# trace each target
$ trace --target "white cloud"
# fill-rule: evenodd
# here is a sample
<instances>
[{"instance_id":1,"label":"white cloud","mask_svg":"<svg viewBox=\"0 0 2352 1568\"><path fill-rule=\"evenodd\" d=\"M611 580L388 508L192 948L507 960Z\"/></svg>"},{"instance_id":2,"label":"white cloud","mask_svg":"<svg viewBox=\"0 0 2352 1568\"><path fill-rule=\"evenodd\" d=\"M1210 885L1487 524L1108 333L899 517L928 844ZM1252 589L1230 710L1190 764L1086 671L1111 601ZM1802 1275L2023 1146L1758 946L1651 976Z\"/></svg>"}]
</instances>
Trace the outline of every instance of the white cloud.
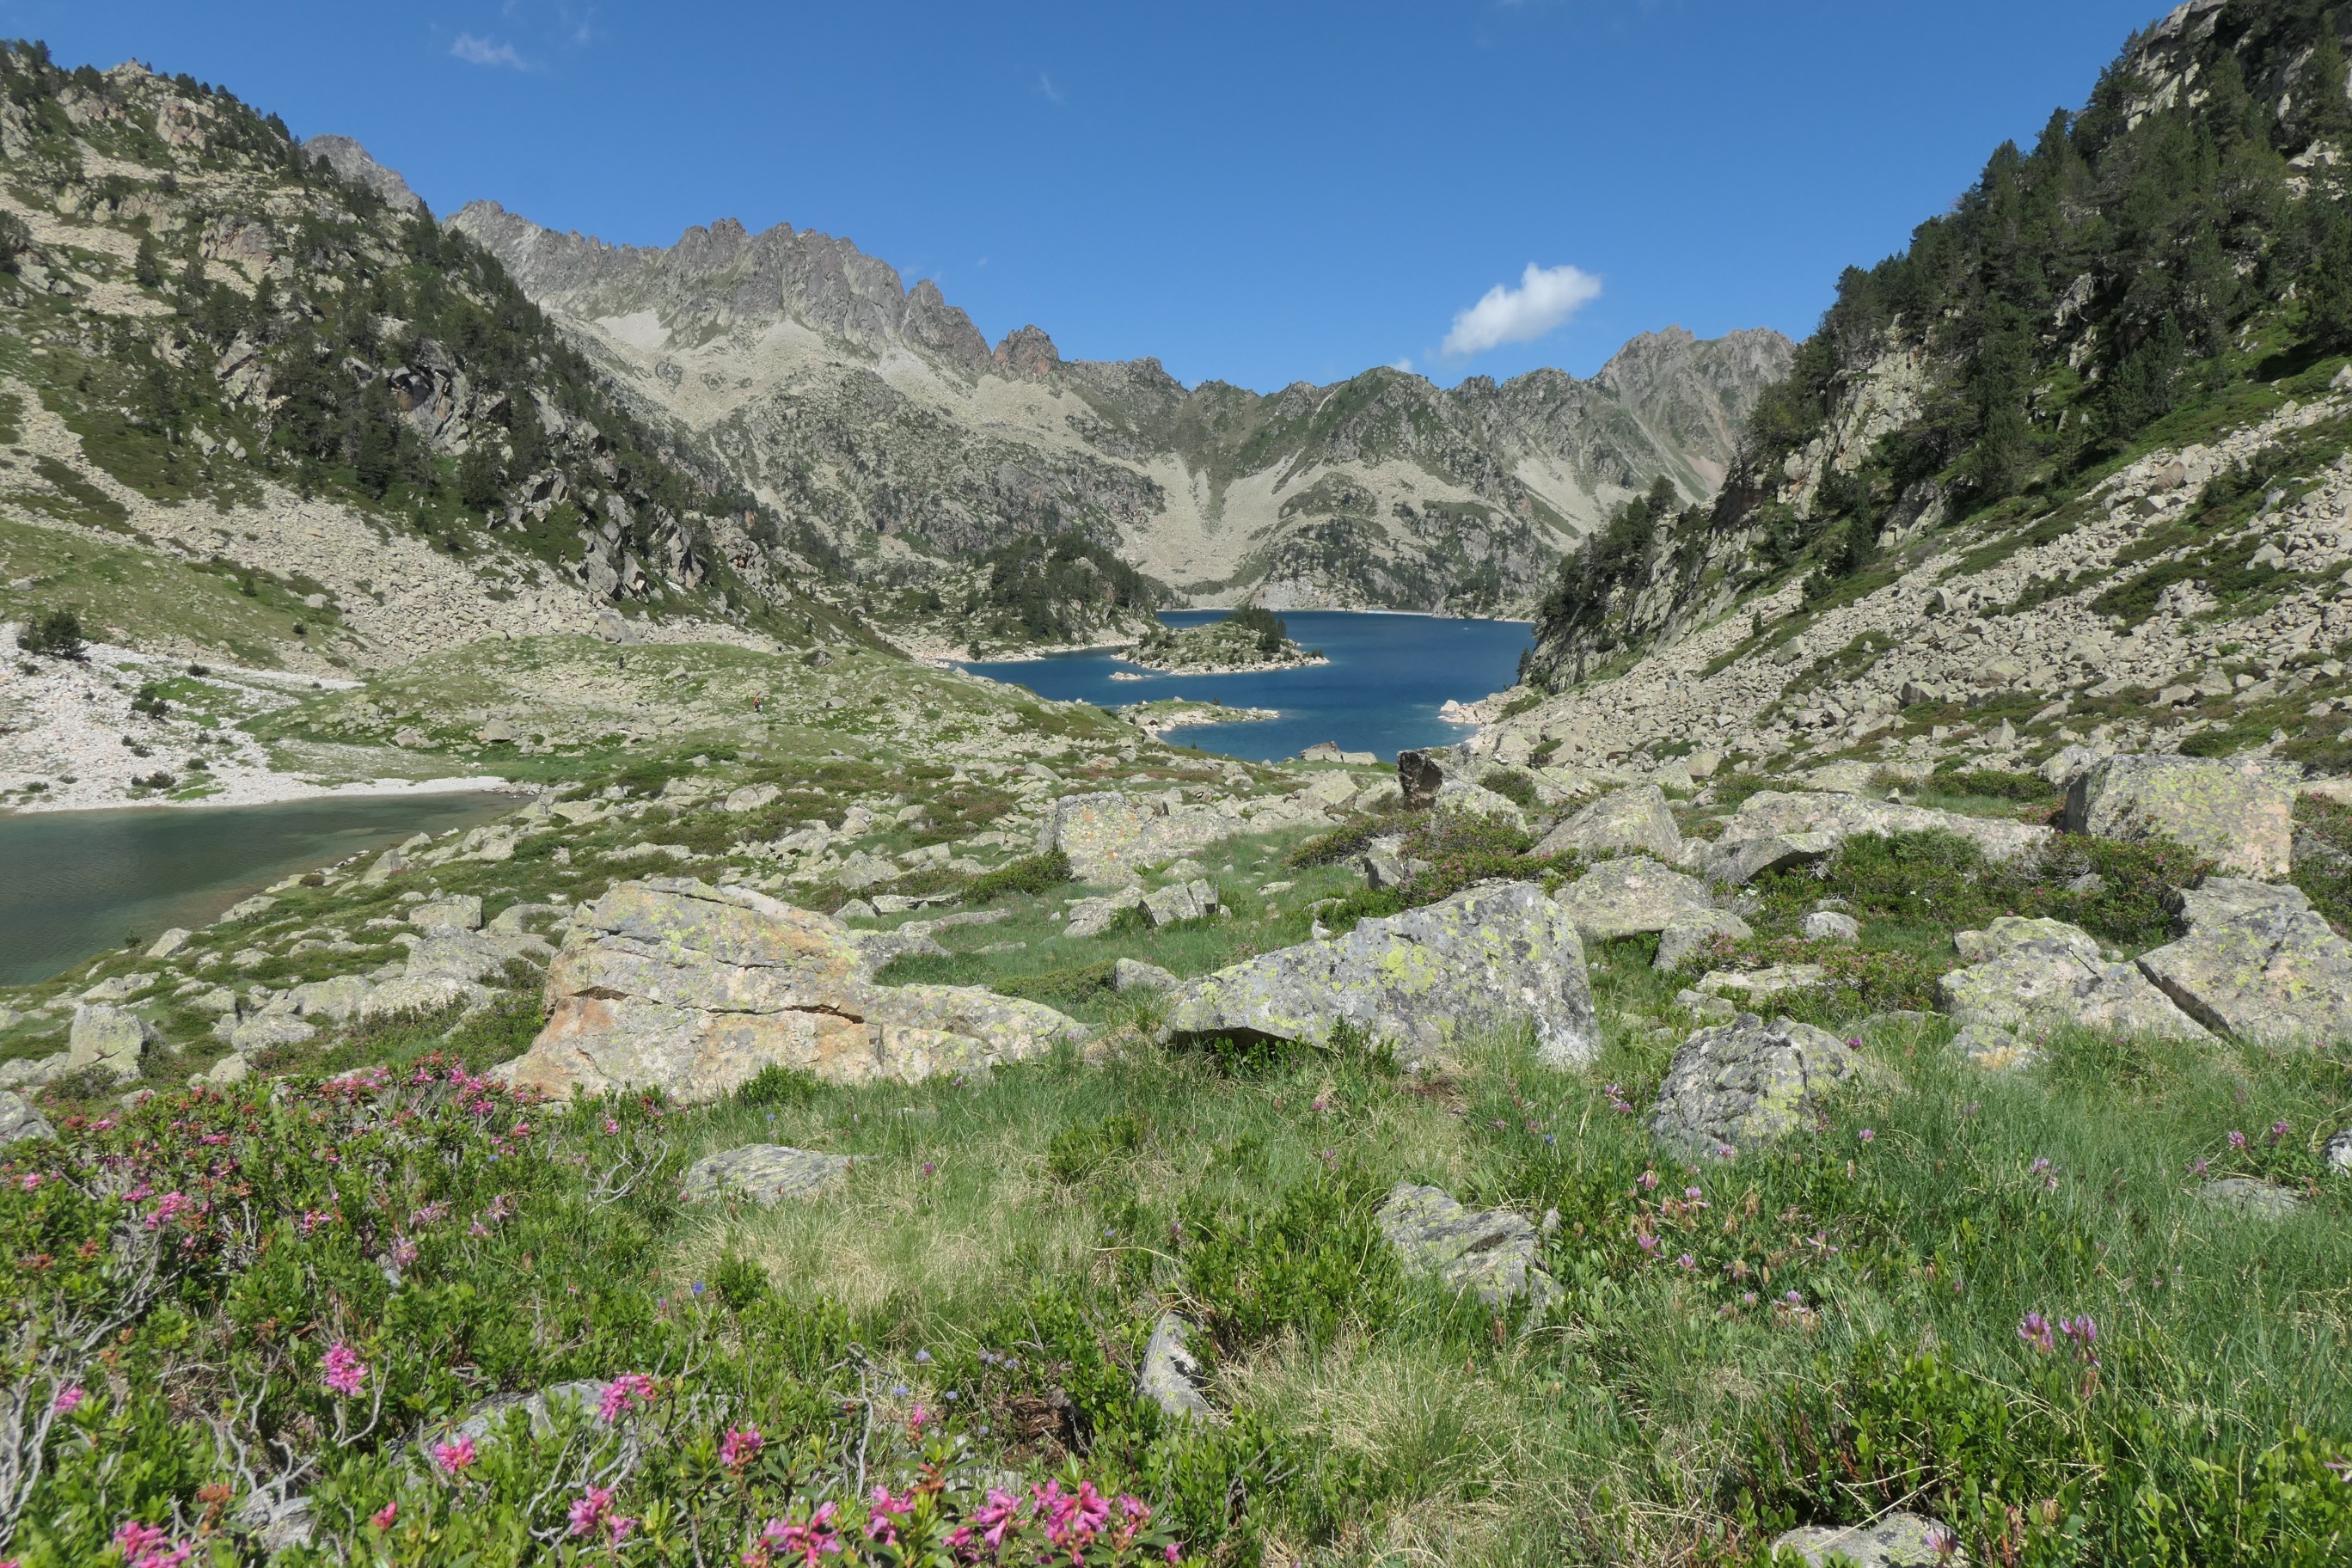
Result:
<instances>
[{"instance_id":1,"label":"white cloud","mask_svg":"<svg viewBox=\"0 0 2352 1568\"><path fill-rule=\"evenodd\" d=\"M1066 104L1066 100L1065 95L1053 81L1048 74L1041 72L1038 79L1038 86L1040 93L1053 103L1059 105Z\"/></svg>"},{"instance_id":2,"label":"white cloud","mask_svg":"<svg viewBox=\"0 0 2352 1568\"><path fill-rule=\"evenodd\" d=\"M1527 267L1517 288L1496 284L1474 306L1456 314L1441 351L1454 357L1474 355L1504 344L1528 342L1549 335L1601 293L1601 280L1570 265L1544 269L1531 262Z\"/></svg>"},{"instance_id":3,"label":"white cloud","mask_svg":"<svg viewBox=\"0 0 2352 1568\"><path fill-rule=\"evenodd\" d=\"M1390 368L1402 372L1409 374L1413 371L1413 360L1409 356L1403 356L1392 362Z\"/></svg>"},{"instance_id":4,"label":"white cloud","mask_svg":"<svg viewBox=\"0 0 2352 1568\"><path fill-rule=\"evenodd\" d=\"M499 44L469 33L459 33L449 53L461 60L474 65L526 68L526 63L511 44Z\"/></svg>"}]
</instances>

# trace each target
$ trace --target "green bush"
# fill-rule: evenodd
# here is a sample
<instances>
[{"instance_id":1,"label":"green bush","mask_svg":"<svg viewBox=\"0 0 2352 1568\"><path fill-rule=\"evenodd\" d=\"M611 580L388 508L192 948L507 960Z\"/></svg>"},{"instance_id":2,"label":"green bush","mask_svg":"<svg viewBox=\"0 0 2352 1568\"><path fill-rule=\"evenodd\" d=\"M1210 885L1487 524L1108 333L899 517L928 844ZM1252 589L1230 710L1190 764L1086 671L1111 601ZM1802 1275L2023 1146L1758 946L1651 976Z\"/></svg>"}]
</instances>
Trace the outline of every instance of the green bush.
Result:
<instances>
[{"instance_id":1,"label":"green bush","mask_svg":"<svg viewBox=\"0 0 2352 1568\"><path fill-rule=\"evenodd\" d=\"M968 901L983 904L1008 894L1041 894L1072 880L1073 871L1066 854L1058 848L1019 858L972 878L963 889Z\"/></svg>"},{"instance_id":2,"label":"green bush","mask_svg":"<svg viewBox=\"0 0 2352 1568\"><path fill-rule=\"evenodd\" d=\"M1535 783L1528 773L1517 770L1498 768L1488 771L1480 781L1482 787L1512 801L1523 808L1535 809L1538 804Z\"/></svg>"},{"instance_id":3,"label":"green bush","mask_svg":"<svg viewBox=\"0 0 2352 1568\"><path fill-rule=\"evenodd\" d=\"M86 656L86 638L77 613L70 607L61 607L33 617L18 637L18 647L30 654L71 661L82 660Z\"/></svg>"}]
</instances>

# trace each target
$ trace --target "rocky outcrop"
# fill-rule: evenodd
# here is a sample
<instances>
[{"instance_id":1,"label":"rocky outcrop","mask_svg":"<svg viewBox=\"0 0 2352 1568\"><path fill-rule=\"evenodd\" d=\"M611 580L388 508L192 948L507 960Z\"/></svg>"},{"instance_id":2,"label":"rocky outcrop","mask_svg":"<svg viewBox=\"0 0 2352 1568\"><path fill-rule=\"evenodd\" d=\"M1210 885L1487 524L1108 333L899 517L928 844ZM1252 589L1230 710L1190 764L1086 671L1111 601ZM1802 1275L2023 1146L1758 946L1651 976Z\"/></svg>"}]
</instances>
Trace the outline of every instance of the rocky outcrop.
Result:
<instances>
[{"instance_id":1,"label":"rocky outcrop","mask_svg":"<svg viewBox=\"0 0 2352 1568\"><path fill-rule=\"evenodd\" d=\"M1557 1284L1540 1264L1540 1239L1537 1227L1525 1217L1509 1210L1471 1211L1441 1188L1401 1183L1392 1189L1375 1216L1383 1236L1409 1273L1439 1280L1457 1294L1473 1294L1496 1311L1524 1303L1527 1311L1538 1318L1559 1293Z\"/></svg>"},{"instance_id":2,"label":"rocky outcrop","mask_svg":"<svg viewBox=\"0 0 2352 1568\"><path fill-rule=\"evenodd\" d=\"M69 1036L68 1073L99 1068L123 1081L140 1075L146 1048L159 1038L154 1026L144 1018L126 1009L104 1004L85 1004L76 1006Z\"/></svg>"},{"instance_id":3,"label":"rocky outcrop","mask_svg":"<svg viewBox=\"0 0 2352 1568\"><path fill-rule=\"evenodd\" d=\"M1990 859L2006 860L2041 845L2052 837L2052 829L2009 820L1971 816L1838 793L1762 791L1743 801L1725 828L1722 843L1769 839L1780 835L1825 835L1835 840L1861 835L1887 837L1904 833L1939 831L1955 834L1976 844Z\"/></svg>"},{"instance_id":4,"label":"rocky outcrop","mask_svg":"<svg viewBox=\"0 0 2352 1568\"><path fill-rule=\"evenodd\" d=\"M1581 1065L1598 1047L1598 1034L1581 943L1571 918L1530 884L1488 883L1397 916L1362 921L1345 936L1277 951L1187 983L1171 996L1167 1026L1177 1035L1255 1037L1310 1043L1324 1041L1340 1022L1394 1045L1409 1058L1445 1053L1478 1035L1533 1026L1541 1058L1560 1067Z\"/></svg>"},{"instance_id":5,"label":"rocky outcrop","mask_svg":"<svg viewBox=\"0 0 2352 1568\"><path fill-rule=\"evenodd\" d=\"M869 979L859 947L840 923L742 888L716 889L688 879L619 883L579 914L546 980L551 1019L527 1054L499 1070L513 1084L560 1096L631 1087L658 1087L681 1102L707 1100L724 1094L771 1064L810 1072L831 1081L909 1080L1032 1058L1087 1035L1084 1026L1049 1008L964 986L880 986Z\"/></svg>"},{"instance_id":6,"label":"rocky outcrop","mask_svg":"<svg viewBox=\"0 0 2352 1568\"><path fill-rule=\"evenodd\" d=\"M1115 879L1205 848L1242 830L1242 820L1208 807L1172 804L1164 798L1106 793L1065 797L1054 803L1040 826L1036 845L1039 853L1059 850L1068 858L1074 874L1082 881L1097 882Z\"/></svg>"},{"instance_id":7,"label":"rocky outcrop","mask_svg":"<svg viewBox=\"0 0 2352 1568\"><path fill-rule=\"evenodd\" d=\"M1717 911L1703 884L1645 858L1631 856L1602 863L1553 894L1554 901L1570 915L1581 940L1598 943L1630 935L1665 931L1675 925L1707 924L1712 931Z\"/></svg>"},{"instance_id":8,"label":"rocky outcrop","mask_svg":"<svg viewBox=\"0 0 2352 1568\"><path fill-rule=\"evenodd\" d=\"M2260 762L2231 762L2149 753L2110 757L2086 769L2069 786L2061 826L2068 832L2130 841L2167 839L2215 860L2225 875L2265 880L2283 879L2290 868L2294 793Z\"/></svg>"},{"instance_id":9,"label":"rocky outcrop","mask_svg":"<svg viewBox=\"0 0 2352 1568\"><path fill-rule=\"evenodd\" d=\"M1861 1058L1851 1045L1822 1030L1783 1018L1768 1024L1755 1014L1742 1014L1727 1024L1692 1034L1673 1058L1653 1109L1650 1129L1661 1141L1696 1155L1713 1157L1769 1145L1799 1130L1833 1093L1862 1072Z\"/></svg>"},{"instance_id":10,"label":"rocky outcrop","mask_svg":"<svg viewBox=\"0 0 2352 1568\"><path fill-rule=\"evenodd\" d=\"M1957 950L1978 962L1946 973L1938 982L1942 1001L1957 1022L2016 1033L2042 1033L2071 1026L2172 1039L2204 1040L2211 1037L2131 963L2109 961L2090 934L2060 921L2004 917L1982 932L1956 932Z\"/></svg>"},{"instance_id":11,"label":"rocky outcrop","mask_svg":"<svg viewBox=\"0 0 2352 1568\"><path fill-rule=\"evenodd\" d=\"M1932 1518L1898 1510L1864 1525L1847 1527L1805 1527L1785 1532L1771 1543L1775 1562L1784 1552L1794 1553L1810 1568L1942 1568L1961 1563L1957 1534Z\"/></svg>"},{"instance_id":12,"label":"rocky outcrop","mask_svg":"<svg viewBox=\"0 0 2352 1568\"><path fill-rule=\"evenodd\" d=\"M0 1089L0 1146L30 1140L55 1137L54 1131L37 1110L14 1092Z\"/></svg>"},{"instance_id":13,"label":"rocky outcrop","mask_svg":"<svg viewBox=\"0 0 2352 1568\"><path fill-rule=\"evenodd\" d=\"M2281 1219L2292 1215L2302 1206L2303 1197L2295 1190L2255 1178L2232 1176L2208 1180L2197 1189L2199 1196L2210 1205L2244 1216L2265 1219Z\"/></svg>"},{"instance_id":14,"label":"rocky outcrop","mask_svg":"<svg viewBox=\"0 0 2352 1568\"><path fill-rule=\"evenodd\" d=\"M1138 1393L1172 1418L1221 1426L1224 1420L1206 1398L1207 1373L1192 1352L1189 1343L1194 1327L1180 1315L1166 1311L1156 1321L1138 1377Z\"/></svg>"},{"instance_id":15,"label":"rocky outcrop","mask_svg":"<svg viewBox=\"0 0 2352 1568\"><path fill-rule=\"evenodd\" d=\"M1534 853L1544 857L1575 853L1590 858L1629 852L1645 855L1670 863L1680 858L1683 839L1662 790L1654 784L1616 792L1591 803L1559 825L1538 843Z\"/></svg>"},{"instance_id":16,"label":"rocky outcrop","mask_svg":"<svg viewBox=\"0 0 2352 1568\"><path fill-rule=\"evenodd\" d=\"M762 1143L743 1146L708 1155L688 1167L680 1181L681 1194L690 1200L712 1202L741 1197L767 1208L785 1200L810 1197L843 1183L853 1164L852 1157L802 1151L787 1146Z\"/></svg>"},{"instance_id":17,"label":"rocky outcrop","mask_svg":"<svg viewBox=\"0 0 2352 1568\"><path fill-rule=\"evenodd\" d=\"M2262 1045L2332 1045L2352 1041L2352 942L2337 935L2296 887L2214 878L2183 897L2182 939L2140 955L2137 968L2186 1013L2210 1029Z\"/></svg>"}]
</instances>

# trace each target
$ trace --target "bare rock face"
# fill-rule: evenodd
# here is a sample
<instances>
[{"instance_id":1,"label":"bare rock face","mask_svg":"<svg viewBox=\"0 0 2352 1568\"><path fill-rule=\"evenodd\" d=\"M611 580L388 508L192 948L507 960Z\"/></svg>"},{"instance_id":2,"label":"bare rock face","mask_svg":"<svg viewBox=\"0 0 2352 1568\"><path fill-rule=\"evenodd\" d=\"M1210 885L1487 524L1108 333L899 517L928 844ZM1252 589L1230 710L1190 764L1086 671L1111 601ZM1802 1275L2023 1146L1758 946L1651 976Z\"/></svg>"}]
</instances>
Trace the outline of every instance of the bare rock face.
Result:
<instances>
[{"instance_id":1,"label":"bare rock face","mask_svg":"<svg viewBox=\"0 0 2352 1568\"><path fill-rule=\"evenodd\" d=\"M1863 1070L1859 1054L1846 1042L1818 1028L1782 1018L1769 1024L1755 1014L1741 1014L1732 1023L1695 1032L1675 1056L1654 1107L1650 1128L1660 1140L1695 1153L1714 1154L1727 1147L1735 1152L1768 1145L1797 1131L1828 1097Z\"/></svg>"},{"instance_id":2,"label":"bare rock face","mask_svg":"<svg viewBox=\"0 0 2352 1568\"><path fill-rule=\"evenodd\" d=\"M783 1200L811 1197L845 1181L853 1163L850 1156L826 1154L772 1144L751 1144L709 1155L690 1165L681 1179L681 1194L690 1200L717 1201L740 1196L767 1208Z\"/></svg>"},{"instance_id":3,"label":"bare rock face","mask_svg":"<svg viewBox=\"0 0 2352 1568\"><path fill-rule=\"evenodd\" d=\"M1076 878L1088 883L1111 880L1213 846L1239 830L1241 820L1203 806L1171 806L1163 799L1109 792L1062 798L1054 803L1041 825L1036 847L1039 853L1059 849L1067 857Z\"/></svg>"},{"instance_id":4,"label":"bare rock face","mask_svg":"<svg viewBox=\"0 0 2352 1568\"><path fill-rule=\"evenodd\" d=\"M159 1037L150 1022L126 1009L104 1004L84 1004L76 1006L69 1036L69 1053L66 1071L73 1072L100 1067L121 1080L139 1076L146 1047Z\"/></svg>"},{"instance_id":5,"label":"bare rock face","mask_svg":"<svg viewBox=\"0 0 2352 1568\"><path fill-rule=\"evenodd\" d=\"M1639 852L1670 863L1681 855L1684 841L1661 788L1654 784L1613 793L1590 804L1556 827L1537 846L1536 854L1549 856L1573 852L1590 857L1627 851Z\"/></svg>"},{"instance_id":6,"label":"bare rock face","mask_svg":"<svg viewBox=\"0 0 2352 1568\"><path fill-rule=\"evenodd\" d=\"M1554 901L1570 914L1582 941L1594 943L1630 935L1665 931L1683 924L1705 924L1712 931L1717 915L1702 883L1643 857L1628 857L1602 863L1555 893Z\"/></svg>"},{"instance_id":7,"label":"bare rock face","mask_svg":"<svg viewBox=\"0 0 2352 1568\"><path fill-rule=\"evenodd\" d=\"M1434 805L1438 794L1446 780L1444 769L1435 757L1423 751L1405 751L1399 753L1397 767L1399 786L1407 810L1425 810Z\"/></svg>"},{"instance_id":8,"label":"bare rock face","mask_svg":"<svg viewBox=\"0 0 2352 1568\"><path fill-rule=\"evenodd\" d=\"M304 152L329 163L338 176L347 182L365 187L394 209L410 214L429 216L425 205L413 191L399 174L376 163L357 141L336 133L311 137L302 144Z\"/></svg>"},{"instance_id":9,"label":"bare rock face","mask_svg":"<svg viewBox=\"0 0 2352 1568\"><path fill-rule=\"evenodd\" d=\"M1435 904L1383 919L1363 921L1346 935L1272 952L1184 984L1172 996L1167 1026L1178 1035L1231 1035L1319 1043L1342 1021L1409 1053L1440 1053L1480 1031L1508 1029L1533 1023L1542 1059L1559 1066L1579 1066L1597 1049L1599 1037L1581 943L1571 918L1528 883L1486 883Z\"/></svg>"},{"instance_id":10,"label":"bare rock face","mask_svg":"<svg viewBox=\"0 0 2352 1568\"><path fill-rule=\"evenodd\" d=\"M1376 1215L1383 1236L1409 1272L1438 1279L1459 1293L1474 1293L1489 1307L1499 1310L1521 1301L1538 1315L1559 1293L1557 1284L1541 1265L1538 1229L1525 1217L1509 1210L1471 1211L1440 1188L1401 1183L1393 1188Z\"/></svg>"},{"instance_id":11,"label":"bare rock face","mask_svg":"<svg viewBox=\"0 0 2352 1568\"><path fill-rule=\"evenodd\" d=\"M1837 840L1860 835L1889 836L1899 833L1941 830L1972 840L1992 859L2008 859L2051 838L2052 829L2021 823L1974 817L1840 793L1763 791L1748 797L1737 810L1723 835L1724 843L1770 838L1777 835L1825 834Z\"/></svg>"},{"instance_id":12,"label":"bare rock face","mask_svg":"<svg viewBox=\"0 0 2352 1568\"><path fill-rule=\"evenodd\" d=\"M2064 831L2127 841L2166 838L2214 859L2231 876L2263 880L2283 879L2290 870L2294 793L2261 764L2159 754L2114 756L2087 768L2070 784L2062 822Z\"/></svg>"},{"instance_id":13,"label":"bare rock face","mask_svg":"<svg viewBox=\"0 0 2352 1568\"><path fill-rule=\"evenodd\" d=\"M1934 1519L1906 1512L1895 1512L1868 1524L1844 1528L1806 1527L1788 1531L1772 1542L1775 1562L1783 1552L1796 1554L1810 1568L1829 1568L1832 1564L1851 1564L1853 1568L1936 1568L1962 1561L1954 1555L1958 1537Z\"/></svg>"},{"instance_id":14,"label":"bare rock face","mask_svg":"<svg viewBox=\"0 0 2352 1568\"><path fill-rule=\"evenodd\" d=\"M1944 974L1937 984L1946 1006L1957 1022L2017 1033L2072 1026L2182 1040L2207 1040L2212 1037L2130 963L2107 962L2092 936L2064 922L2005 917L1983 932L1957 932L1956 947L1977 963Z\"/></svg>"},{"instance_id":15,"label":"bare rock face","mask_svg":"<svg viewBox=\"0 0 2352 1568\"><path fill-rule=\"evenodd\" d=\"M18 1095L6 1090L0 1090L0 1146L29 1140L54 1137L54 1131L37 1110Z\"/></svg>"},{"instance_id":16,"label":"bare rock face","mask_svg":"<svg viewBox=\"0 0 2352 1568\"><path fill-rule=\"evenodd\" d=\"M2323 1045L2352 1041L2352 943L2336 935L2298 888L2238 879L2214 879L2183 897L2183 938L2141 955L2137 968L2186 1012L2206 1026L2237 1038L2266 1045Z\"/></svg>"},{"instance_id":17,"label":"bare rock face","mask_svg":"<svg viewBox=\"0 0 2352 1568\"><path fill-rule=\"evenodd\" d=\"M559 1096L630 1087L657 1087L686 1103L717 1099L772 1064L809 1071L831 1081L918 1080L933 1075L1028 1059L1087 1037L1085 1026L1049 1008L968 987L876 984L851 934L836 921L740 888L716 889L693 879L657 879L618 884L580 913L548 975L551 1019L527 1054L498 1070L509 1081Z\"/></svg>"}]
</instances>

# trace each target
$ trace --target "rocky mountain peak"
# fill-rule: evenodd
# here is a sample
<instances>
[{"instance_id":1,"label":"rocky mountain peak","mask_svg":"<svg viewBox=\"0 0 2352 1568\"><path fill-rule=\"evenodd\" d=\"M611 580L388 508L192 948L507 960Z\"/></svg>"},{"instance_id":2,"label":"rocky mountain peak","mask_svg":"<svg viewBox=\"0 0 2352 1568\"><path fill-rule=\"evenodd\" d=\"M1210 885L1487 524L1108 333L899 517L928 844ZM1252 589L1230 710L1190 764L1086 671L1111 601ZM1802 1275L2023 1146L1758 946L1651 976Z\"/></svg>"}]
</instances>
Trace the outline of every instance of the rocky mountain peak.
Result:
<instances>
[{"instance_id":1,"label":"rocky mountain peak","mask_svg":"<svg viewBox=\"0 0 2352 1568\"><path fill-rule=\"evenodd\" d=\"M1034 380L1047 380L1062 363L1057 349L1046 332L1032 323L1008 334L995 348L992 358L995 368L1010 378Z\"/></svg>"},{"instance_id":2,"label":"rocky mountain peak","mask_svg":"<svg viewBox=\"0 0 2352 1568\"><path fill-rule=\"evenodd\" d=\"M430 216L426 204L410 188L401 174L377 163L355 139L337 134L325 134L310 138L303 143L303 150L316 158L323 158L341 179L370 190L393 208L410 214Z\"/></svg>"}]
</instances>

